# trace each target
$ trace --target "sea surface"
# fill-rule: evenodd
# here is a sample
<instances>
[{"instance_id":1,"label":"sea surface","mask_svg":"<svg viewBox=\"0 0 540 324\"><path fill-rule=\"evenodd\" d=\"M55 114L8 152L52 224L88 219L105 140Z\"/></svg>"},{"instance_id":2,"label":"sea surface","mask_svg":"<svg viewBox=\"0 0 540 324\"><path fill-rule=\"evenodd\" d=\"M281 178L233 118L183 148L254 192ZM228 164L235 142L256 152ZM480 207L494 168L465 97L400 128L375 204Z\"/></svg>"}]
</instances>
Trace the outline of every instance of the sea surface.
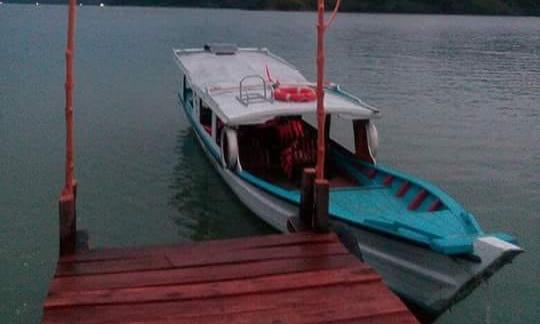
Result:
<instances>
[{"instance_id":1,"label":"sea surface","mask_svg":"<svg viewBox=\"0 0 540 324\"><path fill-rule=\"evenodd\" d=\"M435 182L474 213L486 232L507 231L516 235L526 252L444 315L437 323L534 323L540 318L540 283L539 279L540 227L540 18L414 15L340 14L327 36L327 77L381 109L383 117L377 123L381 139L378 161ZM160 8L98 7L78 7L75 62L76 177L79 183L78 211L80 227L88 230L92 247L146 245L245 236L274 232L241 204L210 167L176 102L176 67L172 58L172 48L200 47L206 42L233 42L246 47L267 47L298 67L311 80L315 75L314 53L315 13L304 13ZM54 270L58 252L58 197L63 184L64 132L64 53L67 11L65 6L0 5L0 323L38 323L42 314L41 306ZM335 135L349 144L346 128L339 127Z\"/></svg>"}]
</instances>

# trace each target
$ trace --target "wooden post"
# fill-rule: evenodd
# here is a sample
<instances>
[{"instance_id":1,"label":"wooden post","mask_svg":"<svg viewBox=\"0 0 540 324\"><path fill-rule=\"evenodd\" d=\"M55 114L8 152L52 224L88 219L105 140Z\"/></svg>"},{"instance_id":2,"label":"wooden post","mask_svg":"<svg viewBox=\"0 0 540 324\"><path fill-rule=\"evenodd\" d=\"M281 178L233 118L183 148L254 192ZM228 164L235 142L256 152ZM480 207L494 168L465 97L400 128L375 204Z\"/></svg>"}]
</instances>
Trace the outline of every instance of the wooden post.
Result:
<instances>
[{"instance_id":1,"label":"wooden post","mask_svg":"<svg viewBox=\"0 0 540 324\"><path fill-rule=\"evenodd\" d=\"M328 232L329 228L328 214L329 202L329 184L328 180L324 179L315 179L315 188L314 192L315 200L315 216L313 220L313 227L314 231L323 233Z\"/></svg>"},{"instance_id":2,"label":"wooden post","mask_svg":"<svg viewBox=\"0 0 540 324\"><path fill-rule=\"evenodd\" d=\"M74 161L73 154L74 150L73 139L73 63L74 41L76 10L76 0L69 0L68 13L68 19L67 42L65 54L66 60L65 100L66 143L65 178L65 183L59 201L59 212L60 254L63 255L75 253L76 245L76 181L74 177Z\"/></svg>"},{"instance_id":3,"label":"wooden post","mask_svg":"<svg viewBox=\"0 0 540 324\"><path fill-rule=\"evenodd\" d=\"M77 186L76 182L73 186L73 194L68 194L62 193L59 202L59 213L60 255L74 254L76 248L77 241L76 232L77 232L76 225L76 191Z\"/></svg>"},{"instance_id":4,"label":"wooden post","mask_svg":"<svg viewBox=\"0 0 540 324\"><path fill-rule=\"evenodd\" d=\"M313 230L314 216L314 212L315 208L314 203L314 184L316 172L315 168L305 168L302 173L301 192L301 196L298 216L290 217L287 222L287 230L292 233L296 232L309 231Z\"/></svg>"},{"instance_id":5,"label":"wooden post","mask_svg":"<svg viewBox=\"0 0 540 324\"><path fill-rule=\"evenodd\" d=\"M325 123L324 94L324 67L325 63L324 50L324 34L326 27L324 19L325 4L323 0L318 0L317 39L317 53L316 57L317 77L317 83L316 87L317 101L316 109L317 119L317 150L316 173L316 179L324 179L325 157Z\"/></svg>"},{"instance_id":6,"label":"wooden post","mask_svg":"<svg viewBox=\"0 0 540 324\"><path fill-rule=\"evenodd\" d=\"M325 178L326 163L325 162L326 146L328 141L330 121L326 115L324 105L324 89L325 77L324 72L325 62L324 39L324 34L327 28L331 25L335 18L340 5L340 0L337 0L332 14L329 20L325 22L324 16L325 10L325 0L318 0L317 35L317 57L316 61L317 71L317 84L316 88L317 98L317 152L316 175L314 191L315 207L315 214L313 220L313 230L320 232L328 232L328 226L329 187L329 183Z\"/></svg>"},{"instance_id":7,"label":"wooden post","mask_svg":"<svg viewBox=\"0 0 540 324\"><path fill-rule=\"evenodd\" d=\"M325 135L324 133L325 139L325 155L327 151L328 153L329 151L330 136L331 124L331 115L327 115L325 119ZM329 175L330 168L330 164L326 159L326 155L325 157L325 162L326 160L324 167L323 176L326 180L327 178L332 175Z\"/></svg>"},{"instance_id":8,"label":"wooden post","mask_svg":"<svg viewBox=\"0 0 540 324\"><path fill-rule=\"evenodd\" d=\"M316 173L314 168L307 168L303 170L302 177L301 189L300 212L300 220L310 228L311 228L313 223L314 209L314 187L315 173Z\"/></svg>"}]
</instances>

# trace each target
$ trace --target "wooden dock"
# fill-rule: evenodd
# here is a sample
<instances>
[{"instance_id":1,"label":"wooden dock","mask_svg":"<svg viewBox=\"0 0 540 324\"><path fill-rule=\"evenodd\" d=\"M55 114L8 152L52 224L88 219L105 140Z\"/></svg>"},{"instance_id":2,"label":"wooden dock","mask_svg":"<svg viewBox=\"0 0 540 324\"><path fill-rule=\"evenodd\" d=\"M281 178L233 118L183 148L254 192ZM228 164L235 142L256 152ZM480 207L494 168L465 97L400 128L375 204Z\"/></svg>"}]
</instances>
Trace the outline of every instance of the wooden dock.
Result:
<instances>
[{"instance_id":1,"label":"wooden dock","mask_svg":"<svg viewBox=\"0 0 540 324\"><path fill-rule=\"evenodd\" d=\"M61 257L44 306L43 323L279 323L353 322L358 323L418 323L415 318L401 301L383 283L379 275L348 252L334 234L295 233L216 241L201 242L170 246L92 250Z\"/></svg>"}]
</instances>

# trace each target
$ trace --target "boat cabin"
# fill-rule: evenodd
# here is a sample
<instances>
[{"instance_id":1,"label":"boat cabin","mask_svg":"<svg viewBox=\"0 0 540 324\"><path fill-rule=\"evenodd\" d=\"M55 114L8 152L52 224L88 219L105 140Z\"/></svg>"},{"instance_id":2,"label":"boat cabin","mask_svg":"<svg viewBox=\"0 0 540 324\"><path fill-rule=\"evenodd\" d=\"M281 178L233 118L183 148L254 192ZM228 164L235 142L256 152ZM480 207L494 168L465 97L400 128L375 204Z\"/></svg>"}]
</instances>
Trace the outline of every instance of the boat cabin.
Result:
<instances>
[{"instance_id":1,"label":"boat cabin","mask_svg":"<svg viewBox=\"0 0 540 324\"><path fill-rule=\"evenodd\" d=\"M313 167L316 162L316 128L307 121L316 114L316 98L314 94L314 85L306 80L298 70L282 59L263 49L238 48L227 44L210 44L201 49L174 50L175 60L181 71L178 80L179 98L204 145L215 159L225 167L234 170L245 170L259 177L288 188L296 188L299 184L301 170L306 167ZM327 128L331 127L331 118L345 118L350 120L355 134L355 155L366 162L374 164L377 141L376 129L370 120L379 116L379 111L332 84L325 86L325 110L327 114ZM348 177L346 172L338 167L333 158L329 156L326 170L331 186L358 186L357 181ZM333 141L327 141L336 149L345 149Z\"/></svg>"}]
</instances>

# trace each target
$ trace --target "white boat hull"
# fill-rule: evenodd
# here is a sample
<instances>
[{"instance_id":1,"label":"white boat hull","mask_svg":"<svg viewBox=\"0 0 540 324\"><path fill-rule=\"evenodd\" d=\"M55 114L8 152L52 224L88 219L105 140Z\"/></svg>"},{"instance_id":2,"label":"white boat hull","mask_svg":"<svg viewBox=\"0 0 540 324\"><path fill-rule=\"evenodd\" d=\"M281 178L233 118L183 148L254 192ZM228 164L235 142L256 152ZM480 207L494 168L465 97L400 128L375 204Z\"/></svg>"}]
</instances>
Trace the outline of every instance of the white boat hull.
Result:
<instances>
[{"instance_id":1,"label":"white boat hull","mask_svg":"<svg viewBox=\"0 0 540 324\"><path fill-rule=\"evenodd\" d=\"M344 224L338 221L331 221L338 234L346 239L345 245L379 273L387 285L405 300L432 316L437 316L461 299L467 296L474 288L522 251L519 247L493 237L479 238L474 245L474 253L479 260L473 260L441 254L409 242L365 229ZM279 231L287 232L287 219L298 214L298 206L284 201L245 181L229 170L223 168L220 162L213 158L197 132L195 132L200 144L215 168L238 198L256 215Z\"/></svg>"},{"instance_id":2,"label":"white boat hull","mask_svg":"<svg viewBox=\"0 0 540 324\"><path fill-rule=\"evenodd\" d=\"M522 251L519 247L501 240L495 237L483 237L476 240L474 244L474 253L478 258L474 259L441 254L417 245L357 227L351 228L354 232L362 259L376 270L381 275L388 286L404 299L435 317L466 296L477 286L496 272L500 267L509 262Z\"/></svg>"}]
</instances>

